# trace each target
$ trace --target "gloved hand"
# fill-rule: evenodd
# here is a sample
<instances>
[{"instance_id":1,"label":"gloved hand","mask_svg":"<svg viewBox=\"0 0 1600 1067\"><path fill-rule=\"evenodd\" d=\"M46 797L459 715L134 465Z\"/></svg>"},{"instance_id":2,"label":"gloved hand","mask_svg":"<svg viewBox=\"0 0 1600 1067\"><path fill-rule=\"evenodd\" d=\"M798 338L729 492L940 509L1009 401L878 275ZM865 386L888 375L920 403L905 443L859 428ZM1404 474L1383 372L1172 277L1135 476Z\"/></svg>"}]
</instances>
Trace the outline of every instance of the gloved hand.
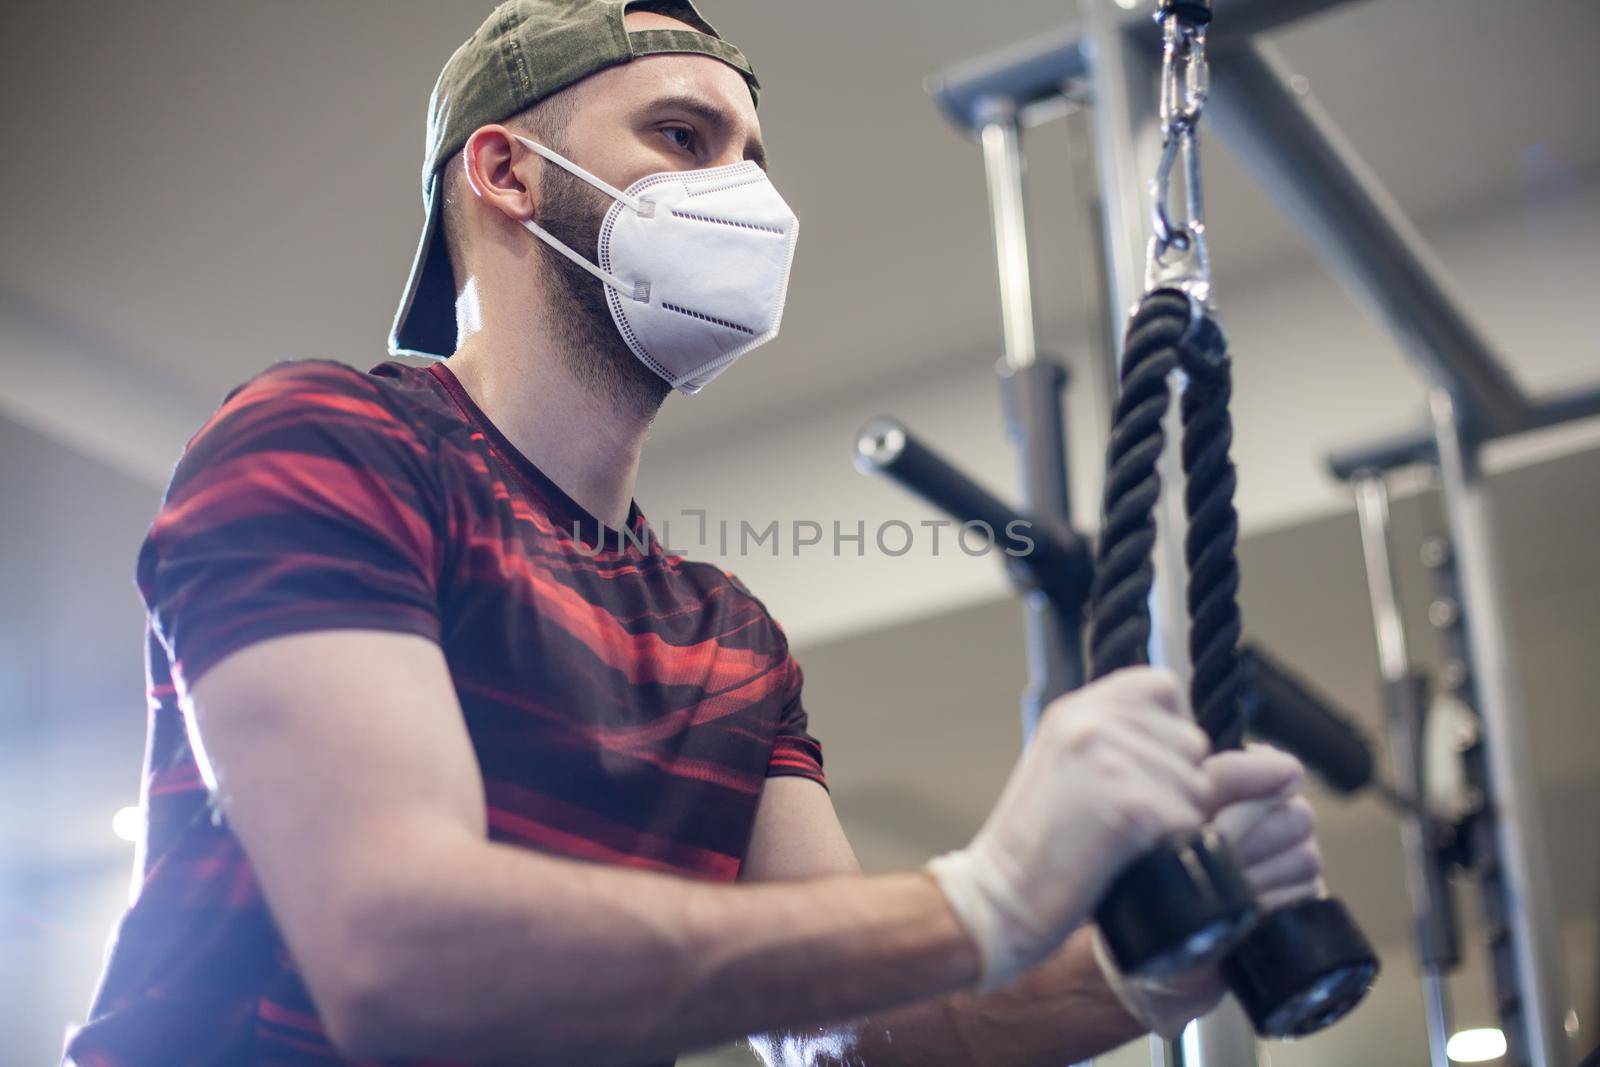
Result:
<instances>
[{"instance_id":1,"label":"gloved hand","mask_svg":"<svg viewBox=\"0 0 1600 1067\"><path fill-rule=\"evenodd\" d=\"M1314 836L1315 816L1310 804L1300 791L1305 768L1295 757L1267 745L1251 744L1244 749L1220 753L1205 761L1220 808L1212 825L1228 843L1264 911L1304 898L1322 895L1321 858ZM1214 1009L1227 989L1215 965L1157 978L1135 978L1120 974L1097 929L1094 934L1094 955L1108 983L1130 1014L1158 1035L1175 1038L1189 1021Z\"/></svg>"},{"instance_id":2,"label":"gloved hand","mask_svg":"<svg viewBox=\"0 0 1600 1067\"><path fill-rule=\"evenodd\" d=\"M967 848L938 857L928 865L953 910L979 948L983 964L980 990L1001 987L1056 949L1090 912L1116 874L1130 861L1170 834L1197 831L1213 810L1211 781L1201 764L1209 750L1209 738L1184 715L1184 694L1173 674L1140 667L1119 672L1051 703L984 827Z\"/></svg>"}]
</instances>

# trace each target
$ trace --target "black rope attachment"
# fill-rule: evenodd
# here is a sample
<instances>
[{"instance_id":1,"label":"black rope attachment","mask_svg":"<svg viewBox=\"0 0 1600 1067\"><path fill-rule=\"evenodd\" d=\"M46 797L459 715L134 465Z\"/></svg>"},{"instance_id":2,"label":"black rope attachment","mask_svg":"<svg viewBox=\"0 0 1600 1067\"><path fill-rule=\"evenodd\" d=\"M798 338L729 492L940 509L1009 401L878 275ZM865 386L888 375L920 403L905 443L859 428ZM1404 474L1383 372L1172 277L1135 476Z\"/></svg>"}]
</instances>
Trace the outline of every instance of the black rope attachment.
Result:
<instances>
[{"instance_id":1,"label":"black rope attachment","mask_svg":"<svg viewBox=\"0 0 1600 1067\"><path fill-rule=\"evenodd\" d=\"M1190 703L1215 750L1240 746L1246 725L1241 700L1238 522L1233 500L1237 481L1231 458L1231 371L1222 334L1197 297L1178 288L1158 288L1145 295L1131 322L1125 343L1119 400L1109 446L1097 567L1091 591L1090 673L1096 679L1118 669L1147 662L1156 510L1162 490L1158 468L1174 370L1187 375L1181 410L1185 513L1186 603L1192 671ZM1128 973L1156 974L1194 966L1226 949L1220 971L1261 1035L1280 1037L1305 1035L1326 1027L1359 1004L1378 970L1377 957L1343 904L1330 898L1306 899L1262 914L1226 845L1209 831L1158 845L1121 872L1096 909L1096 920L1119 965Z\"/></svg>"},{"instance_id":2,"label":"black rope attachment","mask_svg":"<svg viewBox=\"0 0 1600 1067\"><path fill-rule=\"evenodd\" d=\"M1245 727L1240 707L1237 517L1233 501L1237 481L1231 457L1231 373L1224 337L1214 321L1185 292L1160 288L1144 296L1129 325L1123 355L1120 392L1109 444L1095 576L1091 590L1091 674L1095 679L1125 667L1147 663L1151 624L1149 601L1154 579L1155 509L1162 493L1158 465L1165 443L1163 420L1170 404L1172 371L1182 369L1189 380L1181 405L1183 433L1181 448L1185 478L1187 588L1189 647L1194 667L1190 698L1197 720L1218 749L1240 745Z\"/></svg>"}]
</instances>

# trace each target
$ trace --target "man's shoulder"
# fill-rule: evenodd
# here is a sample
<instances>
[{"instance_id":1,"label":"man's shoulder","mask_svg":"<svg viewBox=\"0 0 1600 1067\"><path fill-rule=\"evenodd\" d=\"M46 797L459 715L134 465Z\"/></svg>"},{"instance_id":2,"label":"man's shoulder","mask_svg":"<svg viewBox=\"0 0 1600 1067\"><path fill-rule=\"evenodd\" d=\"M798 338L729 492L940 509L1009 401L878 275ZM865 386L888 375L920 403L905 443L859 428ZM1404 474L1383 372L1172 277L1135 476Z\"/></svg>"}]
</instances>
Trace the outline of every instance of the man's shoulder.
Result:
<instances>
[{"instance_id":1,"label":"man's shoulder","mask_svg":"<svg viewBox=\"0 0 1600 1067\"><path fill-rule=\"evenodd\" d=\"M248 402L281 402L287 400L314 400L321 396L345 398L352 401L375 401L396 409L437 407L438 391L430 386L431 377L425 369L393 361L383 361L365 372L351 364L327 358L304 358L277 361L230 389L223 399L223 408L243 397Z\"/></svg>"},{"instance_id":2,"label":"man's shoulder","mask_svg":"<svg viewBox=\"0 0 1600 1067\"><path fill-rule=\"evenodd\" d=\"M291 430L417 437L426 442L442 430L451 414L430 384L431 376L425 370L389 360L365 372L348 363L321 357L275 362L228 390L218 408L189 441L191 449L211 439L267 430Z\"/></svg>"},{"instance_id":3,"label":"man's shoulder","mask_svg":"<svg viewBox=\"0 0 1600 1067\"><path fill-rule=\"evenodd\" d=\"M380 364L368 372L332 359L300 359L275 362L227 391L218 407L190 437L174 468L167 495L169 499L183 487L213 476L220 470L247 476L259 463L296 457L372 467L419 467L438 455L442 436L450 431L452 415L429 390L427 371L398 364Z\"/></svg>"}]
</instances>

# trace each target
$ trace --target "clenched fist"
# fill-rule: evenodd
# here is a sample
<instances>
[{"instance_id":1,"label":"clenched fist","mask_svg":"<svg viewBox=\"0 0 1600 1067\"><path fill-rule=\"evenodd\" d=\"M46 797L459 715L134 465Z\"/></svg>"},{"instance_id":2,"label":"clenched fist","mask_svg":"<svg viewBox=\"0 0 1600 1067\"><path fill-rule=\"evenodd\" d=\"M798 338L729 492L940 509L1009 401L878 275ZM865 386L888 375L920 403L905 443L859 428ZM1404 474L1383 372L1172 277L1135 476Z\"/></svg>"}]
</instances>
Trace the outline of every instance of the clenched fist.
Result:
<instances>
[{"instance_id":1,"label":"clenched fist","mask_svg":"<svg viewBox=\"0 0 1600 1067\"><path fill-rule=\"evenodd\" d=\"M1268 910L1323 893L1321 856L1314 837L1315 819L1310 803L1300 792L1305 770L1295 757L1265 745L1251 745L1244 749L1216 754L1204 764L1219 809L1212 825L1227 841L1259 903ZM1127 1010L1148 1028L1165 1037L1175 1037L1189 1020L1212 1011L1226 989L1215 965L1157 978L1123 977L1097 933L1094 952L1103 974Z\"/></svg>"},{"instance_id":2,"label":"clenched fist","mask_svg":"<svg viewBox=\"0 0 1600 1067\"><path fill-rule=\"evenodd\" d=\"M1119 672L1051 703L984 827L968 847L938 858L928 865L951 906L979 948L983 963L981 989L998 988L1051 953L1085 918L1122 867L1167 836L1198 830L1218 806L1217 772L1207 762L1209 739L1187 716L1182 689L1172 673L1147 667Z\"/></svg>"}]
</instances>

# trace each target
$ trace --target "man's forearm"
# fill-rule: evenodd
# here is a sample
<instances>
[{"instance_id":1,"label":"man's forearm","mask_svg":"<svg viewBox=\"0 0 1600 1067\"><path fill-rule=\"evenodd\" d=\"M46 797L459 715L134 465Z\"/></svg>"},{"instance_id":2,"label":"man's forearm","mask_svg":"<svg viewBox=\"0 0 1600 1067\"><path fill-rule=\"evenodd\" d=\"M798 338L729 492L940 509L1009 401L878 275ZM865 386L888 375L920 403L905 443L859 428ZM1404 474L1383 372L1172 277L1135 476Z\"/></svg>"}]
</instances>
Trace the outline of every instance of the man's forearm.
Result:
<instances>
[{"instance_id":1,"label":"man's forearm","mask_svg":"<svg viewBox=\"0 0 1600 1067\"><path fill-rule=\"evenodd\" d=\"M988 995L960 994L948 999L947 1013L959 1046L969 1055L965 1063L1009 1067L1047 1064L1051 1067L1092 1058L1139 1036L1145 1031L1126 1011L1106 983L1093 957L1088 929L1076 933L1061 950L1006 989ZM931 1051L920 1063L958 1062L955 1058L934 1059Z\"/></svg>"},{"instance_id":2,"label":"man's forearm","mask_svg":"<svg viewBox=\"0 0 1600 1067\"><path fill-rule=\"evenodd\" d=\"M351 943L368 976L329 1021L336 1038L363 1057L438 1056L495 1062L634 1063L772 1028L820 1026L969 986L978 977L978 954L930 877L916 873L752 886L719 886L659 875L554 859L480 841L416 850L414 863L385 882L390 888L352 911Z\"/></svg>"},{"instance_id":3,"label":"man's forearm","mask_svg":"<svg viewBox=\"0 0 1600 1067\"><path fill-rule=\"evenodd\" d=\"M1046 961L1003 990L988 994L961 993L874 1015L827 1035L781 1034L751 1039L754 1048L770 1066L861 1064L871 1067L975 1067L1053 1067L1094 1057L1139 1036L1145 1029L1127 1013L1109 988L1093 958L1088 931L1082 929Z\"/></svg>"}]
</instances>

